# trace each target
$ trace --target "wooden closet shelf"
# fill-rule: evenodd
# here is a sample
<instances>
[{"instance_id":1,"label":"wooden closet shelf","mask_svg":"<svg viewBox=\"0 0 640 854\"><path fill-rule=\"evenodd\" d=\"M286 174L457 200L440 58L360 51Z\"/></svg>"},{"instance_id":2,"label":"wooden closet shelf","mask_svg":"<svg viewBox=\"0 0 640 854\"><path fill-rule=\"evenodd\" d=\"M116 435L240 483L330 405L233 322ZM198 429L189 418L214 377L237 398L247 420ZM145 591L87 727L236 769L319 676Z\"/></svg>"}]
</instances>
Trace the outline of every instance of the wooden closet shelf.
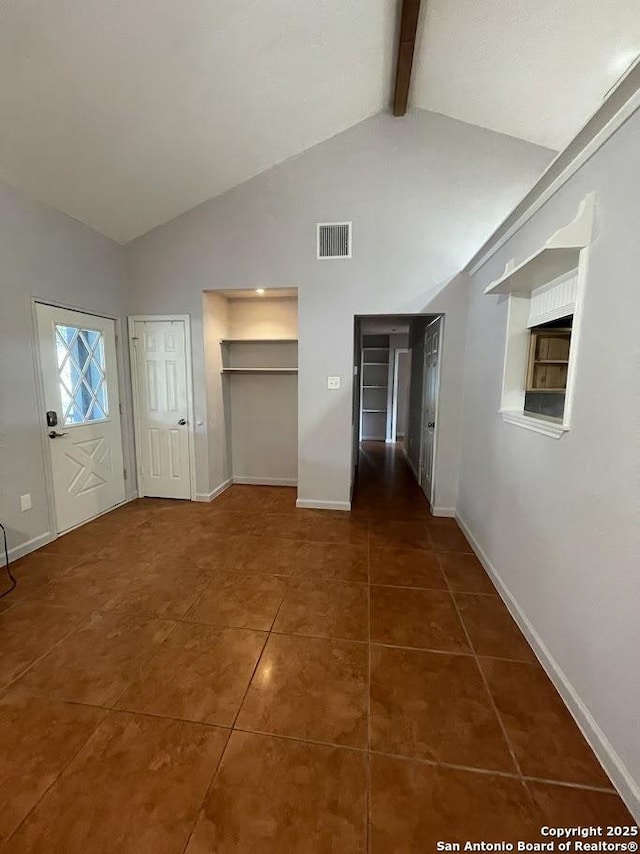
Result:
<instances>
[{"instance_id":1,"label":"wooden closet shelf","mask_svg":"<svg viewBox=\"0 0 640 854\"><path fill-rule=\"evenodd\" d=\"M221 370L221 374L230 374L265 373L278 374L276 373L293 374L298 374L298 367L226 367Z\"/></svg>"},{"instance_id":2,"label":"wooden closet shelf","mask_svg":"<svg viewBox=\"0 0 640 854\"><path fill-rule=\"evenodd\" d=\"M239 339L220 339L220 344L268 344L291 343L298 343L298 338L277 338L269 339L271 338L255 339Z\"/></svg>"}]
</instances>

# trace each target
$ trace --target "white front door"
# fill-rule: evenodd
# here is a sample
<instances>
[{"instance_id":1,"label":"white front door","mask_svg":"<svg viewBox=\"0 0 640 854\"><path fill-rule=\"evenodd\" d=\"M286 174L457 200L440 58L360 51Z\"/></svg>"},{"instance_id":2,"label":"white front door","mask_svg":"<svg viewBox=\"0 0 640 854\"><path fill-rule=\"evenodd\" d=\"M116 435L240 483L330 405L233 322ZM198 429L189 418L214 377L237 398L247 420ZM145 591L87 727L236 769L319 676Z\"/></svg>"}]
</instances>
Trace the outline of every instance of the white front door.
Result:
<instances>
[{"instance_id":1,"label":"white front door","mask_svg":"<svg viewBox=\"0 0 640 854\"><path fill-rule=\"evenodd\" d=\"M46 412L41 421L50 447L57 533L62 533L100 514L124 501L125 492L114 320L38 303L36 309L40 363Z\"/></svg>"},{"instance_id":2,"label":"white front door","mask_svg":"<svg viewBox=\"0 0 640 854\"><path fill-rule=\"evenodd\" d=\"M436 424L437 414L438 383L439 371L438 365L439 357L440 325L439 318L428 326L425 332L424 351L424 381L421 450L420 481L421 486L429 502L433 505L433 480Z\"/></svg>"},{"instance_id":3,"label":"white front door","mask_svg":"<svg viewBox=\"0 0 640 854\"><path fill-rule=\"evenodd\" d=\"M137 445L139 495L144 496L184 499L191 499L189 411L187 389L187 347L186 320L133 320L130 327Z\"/></svg>"}]
</instances>

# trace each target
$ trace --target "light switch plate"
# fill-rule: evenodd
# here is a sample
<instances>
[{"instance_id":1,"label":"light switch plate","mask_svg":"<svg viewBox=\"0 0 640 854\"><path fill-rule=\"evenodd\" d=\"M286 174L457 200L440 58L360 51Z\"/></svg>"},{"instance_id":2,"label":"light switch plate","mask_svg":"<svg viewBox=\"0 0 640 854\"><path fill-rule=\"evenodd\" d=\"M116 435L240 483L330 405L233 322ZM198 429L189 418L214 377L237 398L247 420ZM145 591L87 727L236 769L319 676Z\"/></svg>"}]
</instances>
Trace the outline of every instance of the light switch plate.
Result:
<instances>
[{"instance_id":1,"label":"light switch plate","mask_svg":"<svg viewBox=\"0 0 640 854\"><path fill-rule=\"evenodd\" d=\"M26 511L31 509L32 507L31 494L28 494L20 496L20 507L21 511Z\"/></svg>"},{"instance_id":2,"label":"light switch plate","mask_svg":"<svg viewBox=\"0 0 640 854\"><path fill-rule=\"evenodd\" d=\"M327 388L331 390L339 390L341 386L340 376L329 376L327 379Z\"/></svg>"}]
</instances>

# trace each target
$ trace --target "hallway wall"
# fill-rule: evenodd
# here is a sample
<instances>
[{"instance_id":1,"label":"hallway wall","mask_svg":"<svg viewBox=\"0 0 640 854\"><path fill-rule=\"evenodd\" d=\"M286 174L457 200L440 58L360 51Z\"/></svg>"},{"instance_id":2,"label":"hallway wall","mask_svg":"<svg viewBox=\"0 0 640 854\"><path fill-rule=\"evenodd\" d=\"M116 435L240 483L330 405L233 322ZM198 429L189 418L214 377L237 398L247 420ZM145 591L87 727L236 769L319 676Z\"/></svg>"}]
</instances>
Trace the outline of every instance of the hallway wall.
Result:
<instances>
[{"instance_id":1,"label":"hallway wall","mask_svg":"<svg viewBox=\"0 0 640 854\"><path fill-rule=\"evenodd\" d=\"M134 241L129 248L129 279L134 311L189 312L192 316L195 403L197 416L197 492L207 494L225 480L210 456L207 438L201 291L212 288L299 287L299 494L302 501L346 508L350 498L353 325L356 314L443 312L449 313L443 356L444 370L449 372L451 396L441 407L441 423L452 438L451 448L441 445L442 463L435 480L439 503L453 508L457 484L455 439L459 425L459 405L466 318L466 291L455 284L446 285L547 165L553 153L528 143L431 113L416 111L399 120L387 114L377 115ZM316 260L316 222L353 220L353 260ZM327 375L342 377L341 391L327 390Z\"/></svg>"},{"instance_id":2,"label":"hallway wall","mask_svg":"<svg viewBox=\"0 0 640 854\"><path fill-rule=\"evenodd\" d=\"M410 374L410 366L409 353L399 353L398 358L397 399L397 413L396 432L398 438L404 438L407 427L409 386Z\"/></svg>"},{"instance_id":3,"label":"hallway wall","mask_svg":"<svg viewBox=\"0 0 640 854\"><path fill-rule=\"evenodd\" d=\"M458 513L484 559L503 584L555 676L556 682L618 786L640 818L640 739L638 735L640 633L639 459L638 374L640 350L638 323L640 312L638 223L640 219L640 112L636 112L606 143L470 280L471 295L464 390L464 411ZM574 391L572 429L558 441L504 422L499 414L506 327L507 299L482 294L487 284L501 274L508 259L520 260L537 250L549 235L572 219L582 198L590 191L596 192L596 229L589 253L580 347Z\"/></svg>"},{"instance_id":4,"label":"hallway wall","mask_svg":"<svg viewBox=\"0 0 640 854\"><path fill-rule=\"evenodd\" d=\"M50 535L42 434L43 416L37 404L31 296L92 312L125 318L128 296L125 284L125 249L64 214L32 200L0 181L0 271L1 292L0 317L0 519L8 529L9 548L16 559L22 551L42 545ZM129 496L135 489L133 454L133 432L130 420L131 407L126 330L121 323L119 355L121 364L120 395L123 406L124 458L129 477L125 484ZM31 493L33 509L20 512L19 496Z\"/></svg>"}]
</instances>

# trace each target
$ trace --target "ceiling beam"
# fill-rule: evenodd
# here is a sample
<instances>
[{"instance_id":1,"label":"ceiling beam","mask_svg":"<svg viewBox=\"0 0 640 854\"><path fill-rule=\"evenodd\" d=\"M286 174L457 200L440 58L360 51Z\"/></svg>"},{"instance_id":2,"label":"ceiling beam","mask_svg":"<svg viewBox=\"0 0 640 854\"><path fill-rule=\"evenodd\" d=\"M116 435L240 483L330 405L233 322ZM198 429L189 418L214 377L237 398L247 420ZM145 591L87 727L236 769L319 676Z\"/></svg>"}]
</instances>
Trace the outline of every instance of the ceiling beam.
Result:
<instances>
[{"instance_id":1,"label":"ceiling beam","mask_svg":"<svg viewBox=\"0 0 640 854\"><path fill-rule=\"evenodd\" d=\"M403 0L402 5L399 40L397 56L395 87L393 103L393 116L402 116L406 115L414 51L421 0Z\"/></svg>"}]
</instances>

